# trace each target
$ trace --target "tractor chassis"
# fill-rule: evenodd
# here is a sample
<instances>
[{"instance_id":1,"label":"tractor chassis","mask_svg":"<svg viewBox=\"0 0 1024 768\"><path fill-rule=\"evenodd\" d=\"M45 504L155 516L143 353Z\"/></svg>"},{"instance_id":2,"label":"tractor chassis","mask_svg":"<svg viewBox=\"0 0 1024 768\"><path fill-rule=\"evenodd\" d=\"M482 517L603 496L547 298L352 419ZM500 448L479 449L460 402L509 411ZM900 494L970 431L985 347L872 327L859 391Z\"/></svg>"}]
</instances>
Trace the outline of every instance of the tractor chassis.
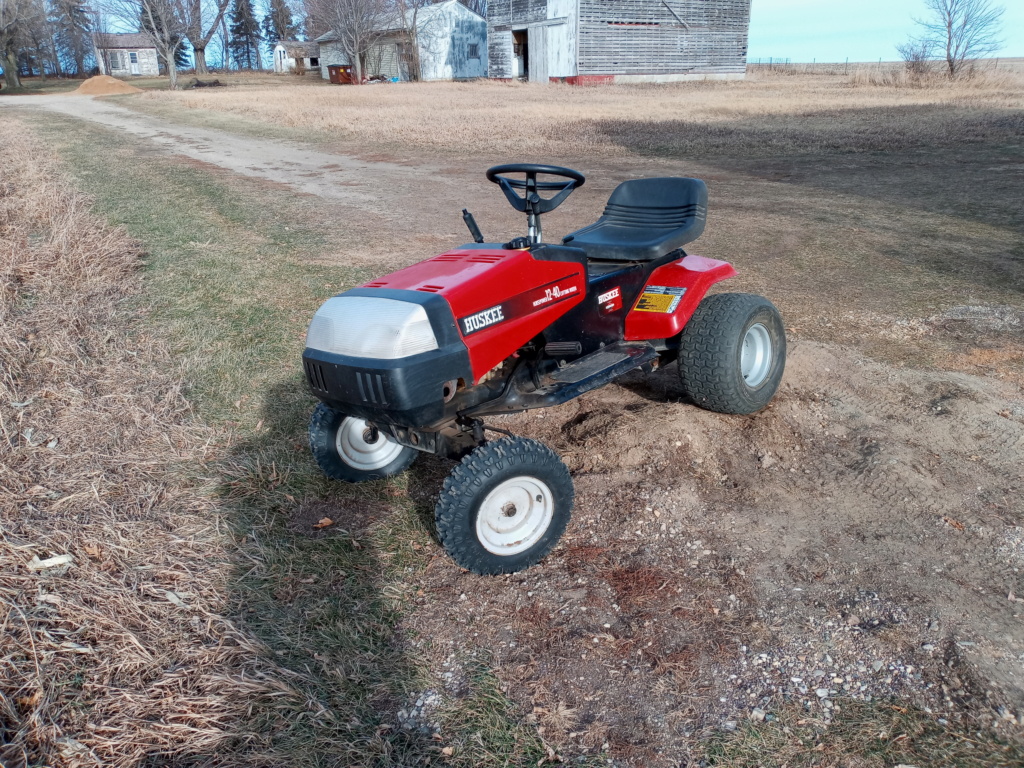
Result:
<instances>
[{"instance_id":1,"label":"tractor chassis","mask_svg":"<svg viewBox=\"0 0 1024 768\"><path fill-rule=\"evenodd\" d=\"M474 405L457 409L451 418L425 429L382 423L373 425L400 444L420 451L458 460L486 441L485 430L511 435L505 430L485 425L481 417L507 414L560 405L585 393L604 386L625 373L640 368L649 372L659 367L660 363L670 361L672 352L662 345L661 350L650 342L631 342L619 341L565 364L551 360L544 361L555 367L549 373L540 374L537 362L522 356L518 359L497 396ZM464 400L473 390L464 390L455 397Z\"/></svg>"}]
</instances>

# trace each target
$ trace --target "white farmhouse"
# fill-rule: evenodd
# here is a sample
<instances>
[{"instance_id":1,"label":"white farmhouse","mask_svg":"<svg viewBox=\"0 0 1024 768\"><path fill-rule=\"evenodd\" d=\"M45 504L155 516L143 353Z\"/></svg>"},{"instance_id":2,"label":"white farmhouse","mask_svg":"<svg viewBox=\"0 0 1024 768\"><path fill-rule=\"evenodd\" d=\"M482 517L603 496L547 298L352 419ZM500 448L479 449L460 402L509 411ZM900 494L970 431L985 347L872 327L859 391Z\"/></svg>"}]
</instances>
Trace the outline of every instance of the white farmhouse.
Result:
<instances>
[{"instance_id":1,"label":"white farmhouse","mask_svg":"<svg viewBox=\"0 0 1024 768\"><path fill-rule=\"evenodd\" d=\"M364 75L369 79L402 80L458 80L487 77L487 23L483 18L455 0L446 1L407 11L404 15L382 16L379 30L380 40L367 52ZM323 79L330 79L329 69L350 68L351 64L340 43L336 32L330 32L316 39L320 46L320 63Z\"/></svg>"},{"instance_id":2,"label":"white farmhouse","mask_svg":"<svg viewBox=\"0 0 1024 768\"><path fill-rule=\"evenodd\" d=\"M293 72L301 74L311 70L316 70L320 69L319 56L319 45L315 42L311 42L288 40L281 40L274 46L273 53L274 73L289 73Z\"/></svg>"},{"instance_id":3,"label":"white farmhouse","mask_svg":"<svg viewBox=\"0 0 1024 768\"><path fill-rule=\"evenodd\" d=\"M156 76L160 75L158 58L156 48L145 34L135 33L93 33L93 40L96 59L100 74L118 77L141 76Z\"/></svg>"}]
</instances>

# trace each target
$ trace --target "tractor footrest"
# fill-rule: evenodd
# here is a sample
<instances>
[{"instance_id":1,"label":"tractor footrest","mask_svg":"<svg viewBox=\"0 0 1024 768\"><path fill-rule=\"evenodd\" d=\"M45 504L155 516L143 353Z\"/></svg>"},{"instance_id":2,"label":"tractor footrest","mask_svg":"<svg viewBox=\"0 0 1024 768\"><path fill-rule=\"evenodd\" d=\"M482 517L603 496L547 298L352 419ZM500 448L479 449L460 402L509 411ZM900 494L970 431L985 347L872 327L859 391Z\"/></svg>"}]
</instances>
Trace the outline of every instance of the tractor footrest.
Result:
<instances>
[{"instance_id":1,"label":"tractor footrest","mask_svg":"<svg viewBox=\"0 0 1024 768\"><path fill-rule=\"evenodd\" d=\"M619 342L587 355L571 363L548 375L548 379L556 386L579 384L591 378L596 378L606 381L640 366L657 358L657 351L649 344Z\"/></svg>"}]
</instances>

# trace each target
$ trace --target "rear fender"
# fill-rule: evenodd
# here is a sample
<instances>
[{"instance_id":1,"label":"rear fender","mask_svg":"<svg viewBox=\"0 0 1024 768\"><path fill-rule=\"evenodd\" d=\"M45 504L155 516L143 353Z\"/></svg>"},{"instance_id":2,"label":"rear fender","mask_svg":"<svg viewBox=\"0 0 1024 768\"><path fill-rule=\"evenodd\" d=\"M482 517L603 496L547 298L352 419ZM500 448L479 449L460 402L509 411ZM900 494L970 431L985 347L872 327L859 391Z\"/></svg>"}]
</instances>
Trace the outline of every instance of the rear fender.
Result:
<instances>
[{"instance_id":1,"label":"rear fender","mask_svg":"<svg viewBox=\"0 0 1024 768\"><path fill-rule=\"evenodd\" d=\"M627 341L638 341L670 338L680 333L712 285L736 275L736 270L726 262L693 255L688 256L654 270L626 318L624 337Z\"/></svg>"}]
</instances>

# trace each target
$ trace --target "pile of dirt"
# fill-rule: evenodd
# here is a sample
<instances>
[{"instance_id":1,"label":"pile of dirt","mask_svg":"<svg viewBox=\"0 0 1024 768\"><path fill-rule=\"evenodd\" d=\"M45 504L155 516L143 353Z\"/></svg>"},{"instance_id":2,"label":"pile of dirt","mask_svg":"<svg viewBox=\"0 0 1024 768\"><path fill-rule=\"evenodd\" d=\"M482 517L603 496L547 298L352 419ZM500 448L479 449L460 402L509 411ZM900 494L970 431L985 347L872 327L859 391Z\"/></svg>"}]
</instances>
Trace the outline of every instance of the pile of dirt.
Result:
<instances>
[{"instance_id":1,"label":"pile of dirt","mask_svg":"<svg viewBox=\"0 0 1024 768\"><path fill-rule=\"evenodd\" d=\"M435 665L457 681L462 658L486 651L509 695L565 757L604 752L624 765L675 766L707 733L771 713L788 701L822 724L851 701L885 702L894 695L943 719L986 725L1008 738L1019 738L1024 721L1024 688L1019 679L1024 558L1024 511L1021 506L1024 398L1011 383L954 373L899 369L871 361L846 348L793 339L784 385L770 407L751 417L722 416L681 403L674 367L651 375L636 373L557 409L510 416L501 426L550 444L571 466L576 489L575 515L559 548L529 571L482 581L439 557L419 580L408 629L430 639ZM426 507L438 482L433 464L422 460L413 467L412 497ZM458 696L444 676L435 689Z\"/></svg>"},{"instance_id":2,"label":"pile of dirt","mask_svg":"<svg viewBox=\"0 0 1024 768\"><path fill-rule=\"evenodd\" d=\"M85 95L109 95L133 93L141 92L141 89L126 83L113 77L105 75L100 75L85 80L75 92Z\"/></svg>"}]
</instances>

